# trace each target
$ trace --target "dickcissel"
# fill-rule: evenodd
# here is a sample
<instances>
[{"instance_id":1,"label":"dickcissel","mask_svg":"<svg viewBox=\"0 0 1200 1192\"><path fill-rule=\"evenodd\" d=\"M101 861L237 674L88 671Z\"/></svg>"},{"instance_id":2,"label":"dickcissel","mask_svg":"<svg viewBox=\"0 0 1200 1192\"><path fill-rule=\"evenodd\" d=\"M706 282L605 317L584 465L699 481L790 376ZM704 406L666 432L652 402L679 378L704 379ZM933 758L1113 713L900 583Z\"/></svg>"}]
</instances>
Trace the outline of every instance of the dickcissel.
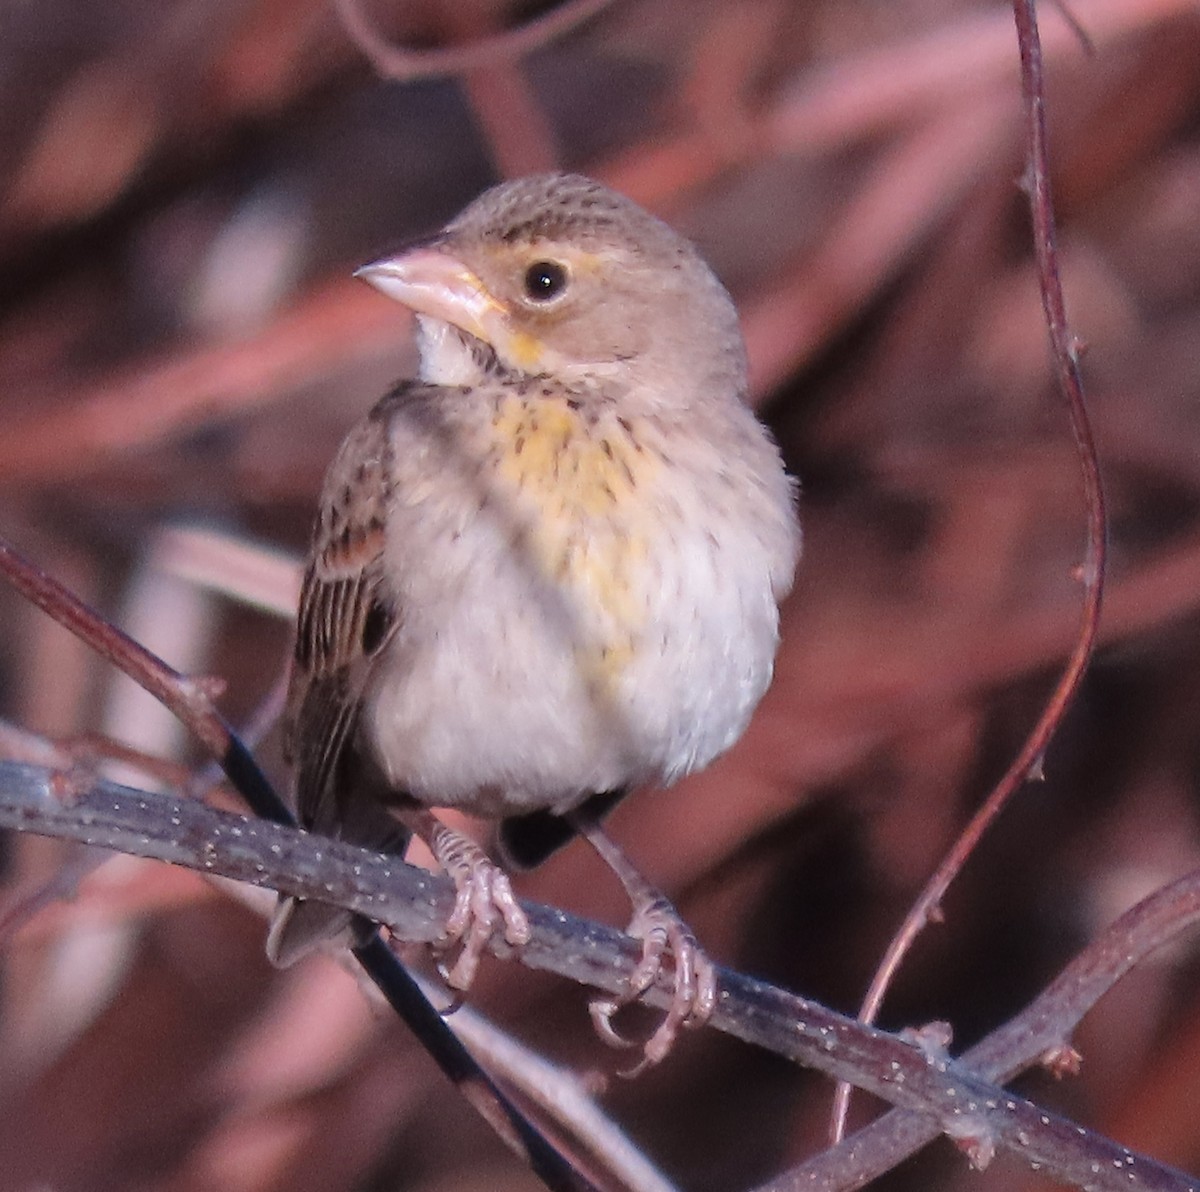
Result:
<instances>
[{"instance_id":1,"label":"dickcissel","mask_svg":"<svg viewBox=\"0 0 1200 1192\"><path fill-rule=\"evenodd\" d=\"M578 831L595 845L629 890L645 951L630 993L641 993L670 956L677 997L646 1049L648 1060L664 1055L679 1023L703 1020L716 998L712 968L674 912L598 827L599 815L634 786L670 783L703 767L738 740L772 677L781 601L791 584L800 544L793 490L774 441L748 408L745 350L731 298L690 242L631 201L581 175L548 174L504 183L484 193L433 239L358 270L360 276L416 313L420 376L397 386L348 434L327 474L300 603L286 730L298 817L312 831L398 852L416 830L454 878L459 894L445 937L460 946L449 983L465 988L493 930L520 944L529 930L504 873L479 848L432 817L430 807L455 808L497 823L506 857L533 864ZM284 898L272 927L268 953L284 965L350 920L332 907ZM602 1026L615 1003L597 1002Z\"/></svg>"}]
</instances>

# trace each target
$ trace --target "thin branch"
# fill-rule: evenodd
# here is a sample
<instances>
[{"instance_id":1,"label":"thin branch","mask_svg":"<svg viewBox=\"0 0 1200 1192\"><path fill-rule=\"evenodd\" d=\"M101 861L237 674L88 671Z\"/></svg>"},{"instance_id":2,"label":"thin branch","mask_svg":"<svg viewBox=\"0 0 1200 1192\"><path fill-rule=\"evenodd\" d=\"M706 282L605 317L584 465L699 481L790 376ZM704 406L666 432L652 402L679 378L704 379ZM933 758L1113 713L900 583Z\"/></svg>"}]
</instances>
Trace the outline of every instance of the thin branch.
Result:
<instances>
[{"instance_id":1,"label":"thin branch","mask_svg":"<svg viewBox=\"0 0 1200 1192\"><path fill-rule=\"evenodd\" d=\"M1029 140L1028 182L1039 283L1052 351L1075 442L1086 508L1085 560L1078 573L1084 590L1078 635L1058 683L1015 759L972 818L919 896L889 946L859 1010L862 1021L874 1021L895 972L926 924L938 917L945 893L986 831L1018 789L1031 777L1041 777L1042 757L1079 691L1098 638L1106 566L1107 518L1097 452L1084 395L1077 342L1068 325L1058 261L1045 120L1044 82L1035 0L1014 0ZM850 1090L842 1086L836 1094L832 1133L836 1142L843 1134Z\"/></svg>"},{"instance_id":2,"label":"thin branch","mask_svg":"<svg viewBox=\"0 0 1200 1192\"><path fill-rule=\"evenodd\" d=\"M305 897L319 897L385 923L401 939L426 942L437 938L455 897L450 879L408 866L399 858L312 836L292 828L217 811L198 803L149 794L95 778L83 786L50 769L0 762L0 826L83 841ZM981 1167L997 1149L1008 1149L1053 1177L1090 1189L1197 1192L1190 1178L1006 1092L961 1063L759 981L721 969L719 1002L711 1024L719 1030L839 1079L847 1079L899 1107L930 1117ZM577 919L559 910L526 903L533 939L518 952L500 938L490 943L491 954L614 993L621 992L641 954L640 943L612 929ZM665 1008L673 994L666 977L647 994L649 1004ZM1111 984L1114 961L1106 956L1089 964ZM377 933L371 951L392 955Z\"/></svg>"},{"instance_id":3,"label":"thin branch","mask_svg":"<svg viewBox=\"0 0 1200 1192\"><path fill-rule=\"evenodd\" d=\"M212 700L218 689L217 682L183 676L82 602L56 580L24 558L9 544L0 538L0 575L25 597L159 700L192 732L224 770L256 813L279 823L295 822L290 810L271 787L243 745L215 709Z\"/></svg>"},{"instance_id":4,"label":"thin branch","mask_svg":"<svg viewBox=\"0 0 1200 1192\"><path fill-rule=\"evenodd\" d=\"M181 675L89 607L0 538L0 575L32 602L163 703L199 739L249 805L263 820L278 825L295 825L292 812L271 787L253 757L213 706L216 683ZM488 1079L381 938L369 916L363 923L361 941L352 951L373 982L439 1066L511 1150L515 1151L550 1189L572 1192L593 1187ZM83 776L72 774L54 784L58 791L73 793Z\"/></svg>"},{"instance_id":5,"label":"thin branch","mask_svg":"<svg viewBox=\"0 0 1200 1192\"><path fill-rule=\"evenodd\" d=\"M369 58L380 75L400 82L461 74L517 58L541 47L602 12L614 0L569 0L521 26L467 45L421 51L390 44L362 11L359 0L335 0L335 6L346 31L360 51Z\"/></svg>"},{"instance_id":6,"label":"thin branch","mask_svg":"<svg viewBox=\"0 0 1200 1192\"><path fill-rule=\"evenodd\" d=\"M1057 1069L1063 1057L1072 1054L1066 1041L1086 1013L1127 973L1159 949L1200 922L1200 871L1195 871L1159 889L1124 913L1088 946L1025 1010L963 1054L958 1061L987 1079L1006 1084L1023 1071L1042 1063ZM834 1147L759 1188L756 1192L797 1192L820 1189L850 1192L889 1170L933 1140L939 1132L934 1124L902 1111L889 1112Z\"/></svg>"},{"instance_id":7,"label":"thin branch","mask_svg":"<svg viewBox=\"0 0 1200 1192\"><path fill-rule=\"evenodd\" d=\"M1067 27L1076 38L1084 51L1091 56L1096 55L1096 45L1088 30L1076 15L1067 0L1051 0Z\"/></svg>"}]
</instances>

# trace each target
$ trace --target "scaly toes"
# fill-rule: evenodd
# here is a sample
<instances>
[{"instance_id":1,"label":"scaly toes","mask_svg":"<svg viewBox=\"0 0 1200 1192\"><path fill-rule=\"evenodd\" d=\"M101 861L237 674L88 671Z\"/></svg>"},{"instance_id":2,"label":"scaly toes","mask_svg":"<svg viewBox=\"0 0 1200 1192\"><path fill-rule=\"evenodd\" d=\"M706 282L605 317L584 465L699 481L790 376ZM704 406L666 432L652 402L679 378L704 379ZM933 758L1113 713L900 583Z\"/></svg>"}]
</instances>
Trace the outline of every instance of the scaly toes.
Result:
<instances>
[{"instance_id":1,"label":"scaly toes","mask_svg":"<svg viewBox=\"0 0 1200 1192\"><path fill-rule=\"evenodd\" d=\"M466 990L473 982L482 956L502 918L506 942L518 947L528 942L531 933L527 917L517 902L507 876L480 851L475 851L463 863L452 868L451 873L456 885L455 905L446 923L442 938L435 947L441 952L459 944L460 950L450 970L442 969L444 979L453 989Z\"/></svg>"},{"instance_id":2,"label":"scaly toes","mask_svg":"<svg viewBox=\"0 0 1200 1192\"><path fill-rule=\"evenodd\" d=\"M518 902L512 890L510 881L506 873L499 867L492 865L491 903L498 910L504 921L504 933L506 942L515 947L521 947L529 942L532 934L528 918Z\"/></svg>"},{"instance_id":3,"label":"scaly toes","mask_svg":"<svg viewBox=\"0 0 1200 1192\"><path fill-rule=\"evenodd\" d=\"M674 979L671 1003L662 1021L642 1047L643 1058L632 1070L622 1075L635 1076L647 1067L661 1062L671 1050L681 1026L699 1027L709 1020L717 1002L716 969L674 908L665 898L657 897L637 909L627 933L642 940L642 956L630 976L628 992L620 998L595 998L588 1006L594 1026L603 1042L615 1047L631 1047L637 1045L615 1029L612 1019L621 1007L635 1000L654 984L666 966L665 957L670 952Z\"/></svg>"}]
</instances>

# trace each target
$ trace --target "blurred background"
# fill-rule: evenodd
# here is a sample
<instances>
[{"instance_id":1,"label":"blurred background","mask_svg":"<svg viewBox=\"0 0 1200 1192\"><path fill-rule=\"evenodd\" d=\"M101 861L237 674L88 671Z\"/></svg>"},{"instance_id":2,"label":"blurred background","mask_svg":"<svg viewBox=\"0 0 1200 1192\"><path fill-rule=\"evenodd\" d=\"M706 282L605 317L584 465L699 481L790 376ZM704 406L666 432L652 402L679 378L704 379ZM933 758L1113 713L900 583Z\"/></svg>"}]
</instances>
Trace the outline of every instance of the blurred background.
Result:
<instances>
[{"instance_id":1,"label":"blurred background","mask_svg":"<svg viewBox=\"0 0 1200 1192\"><path fill-rule=\"evenodd\" d=\"M439 224L496 178L557 165L595 173L696 239L740 303L758 405L802 481L806 552L786 615L776 682L743 742L702 777L627 802L612 831L676 901L713 958L852 1011L904 909L1034 722L1077 630L1084 513L1070 433L1052 376L1030 251L1016 45L1008 6L964 0L624 0L547 4L478 0L364 0L357 16L409 54L382 80L330 0L1 0L0 5L0 533L177 667L224 678L223 709L236 724L267 724L289 646L289 613L321 475L341 435L413 361L407 314L349 276L354 267ZM961 1048L1020 1008L1102 926L1139 896L1200 861L1200 10L1185 0L1074 0L1091 55L1051 4L1041 13L1067 306L1079 336L1112 513L1112 569L1099 658L1044 767L987 839L902 972L882 1019L891 1027L947 1019ZM522 1189L534 1185L393 1021L334 959L273 973L261 953L268 900L148 863L24 837L4 841L0 1034L0 1190ZM747 1188L824 1145L830 1083L709 1031L686 1038L662 1067L629 1083L589 1028L582 990L492 963L470 1004L553 1061L607 1084L600 1101L670 1179L692 1190ZM1133 1146L1194 1171L1200 1166L1200 956L1183 945L1128 976L1077 1033L1084 1072L1059 1084L1035 1074L1022 1090ZM0 588L0 717L47 739L103 733L174 763L162 781L189 788L199 756L170 723L55 625ZM518 884L522 893L621 925L625 898L585 848L576 845ZM1038 1179L1002 1156L981 1176L942 1143L884 1181L900 1189L1038 1187ZM5 727L2 752L25 757L40 746ZM268 732L262 755L279 776L278 747Z\"/></svg>"}]
</instances>

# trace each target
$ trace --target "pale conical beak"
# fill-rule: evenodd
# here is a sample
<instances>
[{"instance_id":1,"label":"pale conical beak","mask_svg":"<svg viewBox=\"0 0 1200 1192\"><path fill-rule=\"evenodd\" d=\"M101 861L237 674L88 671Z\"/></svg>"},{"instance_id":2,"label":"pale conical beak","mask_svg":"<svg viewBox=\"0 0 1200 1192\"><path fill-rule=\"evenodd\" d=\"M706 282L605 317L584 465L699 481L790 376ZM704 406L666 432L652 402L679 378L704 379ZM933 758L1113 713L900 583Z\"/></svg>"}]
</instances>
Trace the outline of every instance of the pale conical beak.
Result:
<instances>
[{"instance_id":1,"label":"pale conical beak","mask_svg":"<svg viewBox=\"0 0 1200 1192\"><path fill-rule=\"evenodd\" d=\"M507 308L491 295L477 276L452 254L426 245L362 266L353 274L417 313L446 322L501 351L513 336Z\"/></svg>"}]
</instances>

